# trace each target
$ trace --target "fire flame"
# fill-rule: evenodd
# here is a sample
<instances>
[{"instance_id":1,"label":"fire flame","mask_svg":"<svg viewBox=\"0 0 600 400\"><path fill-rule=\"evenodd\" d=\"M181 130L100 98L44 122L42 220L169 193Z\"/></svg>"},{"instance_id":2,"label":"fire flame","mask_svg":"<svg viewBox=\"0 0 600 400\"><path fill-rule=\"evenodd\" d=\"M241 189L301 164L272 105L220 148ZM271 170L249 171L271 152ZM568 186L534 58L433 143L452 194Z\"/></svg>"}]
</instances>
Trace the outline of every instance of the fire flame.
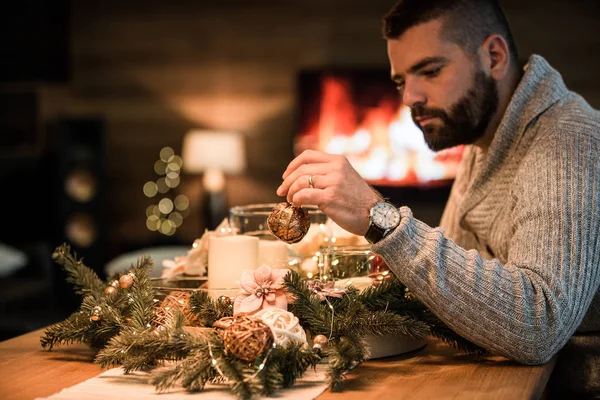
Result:
<instances>
[{"instance_id":1,"label":"fire flame","mask_svg":"<svg viewBox=\"0 0 600 400\"><path fill-rule=\"evenodd\" d=\"M361 107L353 99L350 79L331 76L325 76L321 82L320 110L318 116L305 131L299 135L295 149L297 154L306 149L313 149L346 156L355 169L369 182L376 185L433 185L447 182L455 177L463 152L462 146L435 153L428 148L421 131L412 121L409 108L401 104L399 96L382 96L374 106Z\"/></svg>"}]
</instances>

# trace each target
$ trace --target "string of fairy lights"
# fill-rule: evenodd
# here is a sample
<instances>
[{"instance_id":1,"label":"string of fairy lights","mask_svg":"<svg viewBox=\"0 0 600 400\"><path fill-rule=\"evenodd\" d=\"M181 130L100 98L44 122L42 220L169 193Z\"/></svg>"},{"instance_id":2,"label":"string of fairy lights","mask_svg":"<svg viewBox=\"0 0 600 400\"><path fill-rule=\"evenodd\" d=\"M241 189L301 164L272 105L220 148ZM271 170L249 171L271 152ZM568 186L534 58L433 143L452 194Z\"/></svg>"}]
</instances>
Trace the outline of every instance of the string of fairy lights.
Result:
<instances>
[{"instance_id":1,"label":"string of fairy lights","mask_svg":"<svg viewBox=\"0 0 600 400\"><path fill-rule=\"evenodd\" d=\"M146 226L151 231L158 232L166 236L171 236L175 234L178 228L182 226L184 220L189 214L189 200L184 194L175 195L174 199L170 192L178 187L181 181L180 174L183 165L183 161L181 157L175 154L174 150L170 147L165 147L160 150L159 158L154 164L154 171L158 176L157 181L149 181L144 184L143 189L145 196L156 199L156 203L147 207L146 212Z\"/></svg>"}]
</instances>

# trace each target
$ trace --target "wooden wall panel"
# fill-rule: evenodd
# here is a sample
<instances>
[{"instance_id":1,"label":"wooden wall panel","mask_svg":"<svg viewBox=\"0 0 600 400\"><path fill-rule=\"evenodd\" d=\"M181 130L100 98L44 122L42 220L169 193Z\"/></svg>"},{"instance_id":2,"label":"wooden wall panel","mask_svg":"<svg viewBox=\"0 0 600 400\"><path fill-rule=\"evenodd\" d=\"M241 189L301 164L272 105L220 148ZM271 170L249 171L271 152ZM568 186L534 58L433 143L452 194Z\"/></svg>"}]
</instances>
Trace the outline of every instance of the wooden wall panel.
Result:
<instances>
[{"instance_id":1,"label":"wooden wall panel","mask_svg":"<svg viewBox=\"0 0 600 400\"><path fill-rule=\"evenodd\" d=\"M352 1L343 0L231 1L111 1L95 2L74 0L72 6L72 56L73 78L65 92L50 91L44 98L46 116L59 113L104 115L108 121L111 251L118 252L126 245L144 245L158 238L145 228L145 207L152 203L142 195L142 184L154 177L152 166L162 146L171 146L179 153L182 139L188 129L199 128L235 130L245 134L248 152L248 171L228 181L230 205L278 200L275 193L281 174L292 157L292 141L296 126L296 75L301 68L336 66L387 66L385 43L380 37L380 17L394 2L386 0ZM587 96L596 107L600 106L600 83L596 75L600 67L597 5L593 2L531 1L506 0L505 5L522 53L536 52L546 56L562 71L568 83ZM199 205L196 201L178 238L189 244L202 230ZM202 192L197 177L186 176L180 190L195 200Z\"/></svg>"}]
</instances>

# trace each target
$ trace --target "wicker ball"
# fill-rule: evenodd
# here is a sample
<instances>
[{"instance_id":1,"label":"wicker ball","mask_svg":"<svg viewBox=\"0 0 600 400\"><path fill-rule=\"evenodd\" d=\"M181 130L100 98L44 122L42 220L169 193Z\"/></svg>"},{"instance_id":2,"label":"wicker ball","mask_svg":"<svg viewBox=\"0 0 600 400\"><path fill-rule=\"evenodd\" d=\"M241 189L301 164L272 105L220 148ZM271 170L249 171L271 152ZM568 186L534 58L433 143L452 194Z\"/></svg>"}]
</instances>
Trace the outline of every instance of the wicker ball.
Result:
<instances>
[{"instance_id":1,"label":"wicker ball","mask_svg":"<svg viewBox=\"0 0 600 400\"><path fill-rule=\"evenodd\" d=\"M285 203L280 203L275 206L268 218L268 223L269 229L274 236L287 243L296 243L302 240L307 233L310 227L310 217L308 211L300 207L296 207L284 202Z\"/></svg>"},{"instance_id":2,"label":"wicker ball","mask_svg":"<svg viewBox=\"0 0 600 400\"><path fill-rule=\"evenodd\" d=\"M282 309L276 308L267 308L253 314L253 317L259 319L271 328L275 336L275 342L279 345L285 345L290 341L295 341L307 346L307 341L305 332L299 322L299 319L292 313Z\"/></svg>"},{"instance_id":3,"label":"wicker ball","mask_svg":"<svg viewBox=\"0 0 600 400\"><path fill-rule=\"evenodd\" d=\"M213 328L215 328L216 333L223 338L223 332L230 326L235 322L236 318L234 317L223 317L213 323Z\"/></svg>"},{"instance_id":4,"label":"wicker ball","mask_svg":"<svg viewBox=\"0 0 600 400\"><path fill-rule=\"evenodd\" d=\"M219 328L221 319L215 323L217 331L223 340L225 350L245 362L251 362L261 355L273 345L274 338L270 328L262 322L254 318L247 316L236 316L230 320L224 321L224 325L230 324L224 328Z\"/></svg>"},{"instance_id":5,"label":"wicker ball","mask_svg":"<svg viewBox=\"0 0 600 400\"><path fill-rule=\"evenodd\" d=\"M155 311L153 322L156 327L163 326L176 310L180 311L185 317L185 326L193 326L198 325L198 320L196 316L192 311L189 302L191 293L179 291L171 291L166 297Z\"/></svg>"}]
</instances>

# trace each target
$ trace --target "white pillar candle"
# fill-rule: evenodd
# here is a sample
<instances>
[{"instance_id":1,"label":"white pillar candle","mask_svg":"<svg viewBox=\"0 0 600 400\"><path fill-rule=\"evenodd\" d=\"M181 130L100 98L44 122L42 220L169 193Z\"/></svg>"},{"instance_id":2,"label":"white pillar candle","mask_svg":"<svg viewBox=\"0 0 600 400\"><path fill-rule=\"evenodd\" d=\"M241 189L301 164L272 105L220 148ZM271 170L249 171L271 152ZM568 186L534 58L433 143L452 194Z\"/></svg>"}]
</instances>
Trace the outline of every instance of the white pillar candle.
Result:
<instances>
[{"instance_id":1,"label":"white pillar candle","mask_svg":"<svg viewBox=\"0 0 600 400\"><path fill-rule=\"evenodd\" d=\"M230 288L235 287L235 282L240 281L243 269L257 269L258 247L259 239L255 237L240 235L219 237L210 235L209 242L208 269L208 289Z\"/></svg>"},{"instance_id":2,"label":"white pillar candle","mask_svg":"<svg viewBox=\"0 0 600 400\"><path fill-rule=\"evenodd\" d=\"M276 240L260 240L259 242L258 265L266 264L273 268L287 268L288 256L288 245L282 241Z\"/></svg>"}]
</instances>

